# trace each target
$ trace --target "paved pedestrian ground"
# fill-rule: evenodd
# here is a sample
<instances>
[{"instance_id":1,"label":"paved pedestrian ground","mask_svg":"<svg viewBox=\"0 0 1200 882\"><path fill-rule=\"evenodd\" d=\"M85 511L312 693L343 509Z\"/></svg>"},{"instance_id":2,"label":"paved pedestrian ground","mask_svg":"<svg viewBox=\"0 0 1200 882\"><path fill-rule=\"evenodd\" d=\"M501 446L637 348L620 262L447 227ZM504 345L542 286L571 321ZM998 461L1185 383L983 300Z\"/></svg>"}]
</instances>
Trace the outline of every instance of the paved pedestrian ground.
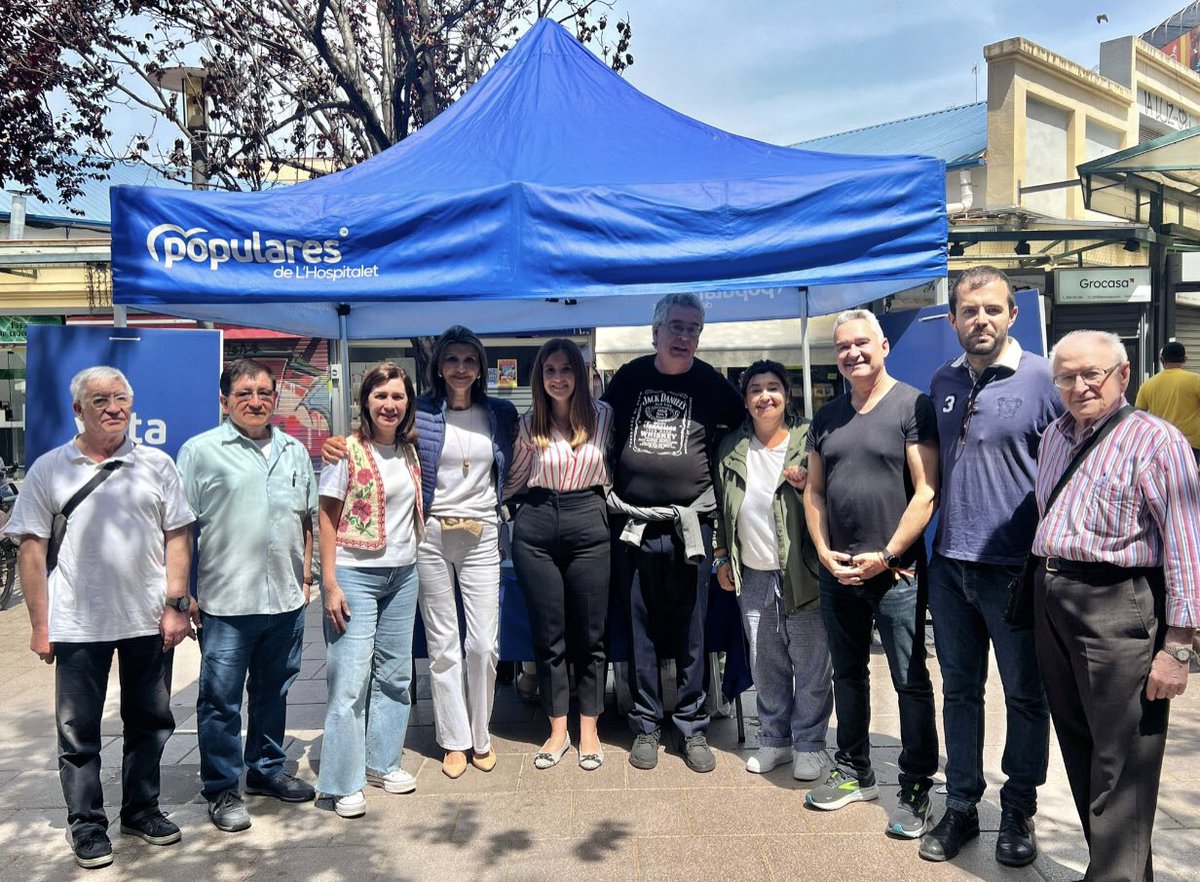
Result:
<instances>
[{"instance_id":1,"label":"paved pedestrian ground","mask_svg":"<svg viewBox=\"0 0 1200 882\"><path fill-rule=\"evenodd\" d=\"M105 870L78 871L65 841L65 812L57 776L53 710L53 670L29 652L26 611L19 605L0 616L0 880L120 879L125 880L429 880L451 882L474 880L800 880L804 882L878 880L1068 880L1080 877L1087 857L1055 743L1037 822L1041 853L1034 865L1018 870L1000 867L992 859L999 815L997 790L990 787L980 811L984 833L952 863L932 864L917 858L917 843L885 837L886 814L895 804L899 728L896 704L881 651L873 656L873 752L882 792L878 802L852 805L833 814L810 811L802 804L805 790L784 767L764 776L745 773L744 762L754 744L753 696L744 696L750 746L740 745L733 719L715 720L708 735L718 754L718 767L708 775L692 773L675 752L664 753L655 771L637 771L626 763L632 739L612 706L601 722L606 762L592 774L578 768L574 750L553 770L535 771L531 759L548 731L538 708L517 698L511 686L499 686L493 728L499 763L488 775L471 768L456 782L441 775L425 678L421 677L403 765L418 778L415 794L397 796L369 788L367 816L347 821L311 805L286 805L263 797L248 797L254 826L243 834L222 834L209 824L199 790L195 705L199 656L190 640L176 652L173 704L178 727L163 756L162 806L183 829L183 843L162 849L118 833L121 745L115 673L104 723L103 772L116 860ZM1200 678L1175 704L1155 836L1157 880L1184 882L1200 878ZM315 782L321 750L325 687L319 608L309 609L302 675L291 691L287 750L302 778ZM997 784L1004 724L1000 685L994 674L989 685L985 759L989 783Z\"/></svg>"}]
</instances>

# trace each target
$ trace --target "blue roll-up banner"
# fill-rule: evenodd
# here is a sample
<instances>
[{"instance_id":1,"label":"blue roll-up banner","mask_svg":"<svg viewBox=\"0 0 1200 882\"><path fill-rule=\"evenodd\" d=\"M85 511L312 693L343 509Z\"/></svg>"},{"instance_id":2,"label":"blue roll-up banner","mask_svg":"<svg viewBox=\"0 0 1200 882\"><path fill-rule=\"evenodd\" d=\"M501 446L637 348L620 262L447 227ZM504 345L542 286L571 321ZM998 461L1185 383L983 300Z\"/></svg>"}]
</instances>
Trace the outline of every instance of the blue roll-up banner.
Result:
<instances>
[{"instance_id":1,"label":"blue roll-up banner","mask_svg":"<svg viewBox=\"0 0 1200 882\"><path fill-rule=\"evenodd\" d=\"M28 330L25 429L25 462L27 468L39 455L70 440L78 431L69 388L72 377L82 369L97 365L115 366L127 376L135 393L129 433L134 440L160 448L174 458L185 440L220 423L219 380L222 364L222 333L217 330L188 330L78 326L30 326Z\"/></svg>"}]
</instances>

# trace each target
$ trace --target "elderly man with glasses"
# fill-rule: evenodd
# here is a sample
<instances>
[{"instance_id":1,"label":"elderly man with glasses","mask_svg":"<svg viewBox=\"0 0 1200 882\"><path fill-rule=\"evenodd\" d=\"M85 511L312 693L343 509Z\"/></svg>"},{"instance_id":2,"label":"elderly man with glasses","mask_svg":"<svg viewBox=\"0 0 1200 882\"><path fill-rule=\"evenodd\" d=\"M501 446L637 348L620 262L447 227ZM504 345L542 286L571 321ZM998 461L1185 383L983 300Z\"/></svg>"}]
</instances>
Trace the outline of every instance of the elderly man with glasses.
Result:
<instances>
[{"instance_id":1,"label":"elderly man with glasses","mask_svg":"<svg viewBox=\"0 0 1200 882\"><path fill-rule=\"evenodd\" d=\"M311 591L312 515L317 503L317 485L310 458L302 444L272 425L276 394L274 377L266 366L248 358L228 363L220 378L220 403L229 420L185 442L177 459L183 486L197 519L197 620L201 650L197 718L201 780L211 822L222 832L240 832L252 823L239 789L242 772L246 772L245 792L295 803L315 799L314 786L286 772L284 746L288 692L301 667L305 607ZM247 732L244 749L241 736L243 690L248 696Z\"/></svg>"},{"instance_id":2,"label":"elderly man with glasses","mask_svg":"<svg viewBox=\"0 0 1200 882\"><path fill-rule=\"evenodd\" d=\"M68 837L77 865L91 870L113 862L101 780L101 721L113 655L118 658L123 747L120 831L159 846L179 842L181 831L159 808L161 754L174 729L170 691L174 647L193 633L184 605L190 560L188 525L194 520L169 455L127 437L134 394L126 377L117 369L98 365L79 372L70 383L74 413L84 430L72 440L40 456L31 467L5 533L20 538L19 569L32 629L30 649L48 664L55 664L55 697L60 779L68 813Z\"/></svg>"},{"instance_id":3,"label":"elderly man with glasses","mask_svg":"<svg viewBox=\"0 0 1200 882\"><path fill-rule=\"evenodd\" d=\"M682 752L687 766L700 773L715 769L715 759L707 744L704 678L704 625L711 568L711 523L716 509L711 477L717 439L727 430L741 424L746 412L741 397L723 375L694 357L704 322L703 303L693 294L667 294L657 303L651 328L655 354L635 359L617 371L603 397L614 408L614 485L609 504L613 510L614 566L618 595L624 602L630 629L633 709L628 718L636 736L628 762L638 769L656 767L664 712L659 669L659 659L675 659L677 674L677 702L672 719L682 738Z\"/></svg>"},{"instance_id":4,"label":"elderly man with glasses","mask_svg":"<svg viewBox=\"0 0 1200 882\"><path fill-rule=\"evenodd\" d=\"M1124 397L1131 372L1123 342L1111 333L1084 330L1067 334L1050 352L1055 384L1068 411L1047 429L1039 451L1036 496L1040 517L1032 552L1041 559L1035 575L1033 597L1036 652L1073 797L1089 847L1088 882L1141 882L1153 879L1151 841L1171 698L1184 693L1192 657L1191 642L1200 612L1200 488L1189 442L1176 427L1146 412L1132 410Z\"/></svg>"},{"instance_id":5,"label":"elderly man with glasses","mask_svg":"<svg viewBox=\"0 0 1200 882\"><path fill-rule=\"evenodd\" d=\"M946 813L921 842L920 856L933 862L954 859L963 844L979 835L978 804L986 789L983 765L985 696L990 650L994 653L1004 695L1007 725L1001 767L1005 780L999 794L1002 812L995 856L999 864L1022 867L1036 859L1037 850L1032 821L1037 809L1037 789L1046 779L1050 717L1034 653L1032 628L1004 620L1013 584L1022 572L1038 520L1033 495L1039 442L1047 426L1065 411L1051 381L1049 360L1023 349L1009 333L1018 313L1011 283L1003 271L983 265L962 273L951 291L948 317L964 352L934 373L929 391L937 412L940 440L940 518L929 568L930 600L942 679L947 783Z\"/></svg>"}]
</instances>

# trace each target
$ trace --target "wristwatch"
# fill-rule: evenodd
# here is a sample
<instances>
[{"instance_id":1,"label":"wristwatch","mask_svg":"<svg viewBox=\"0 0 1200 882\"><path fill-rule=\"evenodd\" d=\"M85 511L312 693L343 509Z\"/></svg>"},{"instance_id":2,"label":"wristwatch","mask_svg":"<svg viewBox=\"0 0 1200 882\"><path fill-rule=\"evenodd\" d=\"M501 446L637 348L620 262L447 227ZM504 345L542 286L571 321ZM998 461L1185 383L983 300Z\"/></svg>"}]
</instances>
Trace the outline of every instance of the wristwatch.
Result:
<instances>
[{"instance_id":1,"label":"wristwatch","mask_svg":"<svg viewBox=\"0 0 1200 882\"><path fill-rule=\"evenodd\" d=\"M186 613L189 609L192 602L190 596L186 594L177 598L165 597L165 605L174 608L180 612Z\"/></svg>"},{"instance_id":2,"label":"wristwatch","mask_svg":"<svg viewBox=\"0 0 1200 882\"><path fill-rule=\"evenodd\" d=\"M1162 651L1174 658L1178 662L1186 664L1190 664L1195 654L1190 646L1176 645L1172 646L1164 645Z\"/></svg>"},{"instance_id":3,"label":"wristwatch","mask_svg":"<svg viewBox=\"0 0 1200 882\"><path fill-rule=\"evenodd\" d=\"M886 565L889 569L897 569L902 567L902 562L901 558L885 549L882 549L880 553L882 554Z\"/></svg>"}]
</instances>

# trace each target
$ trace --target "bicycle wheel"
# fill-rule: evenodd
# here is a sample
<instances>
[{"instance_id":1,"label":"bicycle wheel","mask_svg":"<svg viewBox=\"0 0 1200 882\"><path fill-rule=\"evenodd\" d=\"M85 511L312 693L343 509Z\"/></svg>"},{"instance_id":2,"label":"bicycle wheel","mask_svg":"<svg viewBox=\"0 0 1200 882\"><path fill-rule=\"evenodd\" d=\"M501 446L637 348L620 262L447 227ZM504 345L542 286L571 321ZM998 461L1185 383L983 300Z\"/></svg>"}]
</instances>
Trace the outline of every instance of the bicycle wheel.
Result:
<instances>
[{"instance_id":1,"label":"bicycle wheel","mask_svg":"<svg viewBox=\"0 0 1200 882\"><path fill-rule=\"evenodd\" d=\"M0 558L0 610L8 609L16 588L17 580L17 559L6 555Z\"/></svg>"}]
</instances>

